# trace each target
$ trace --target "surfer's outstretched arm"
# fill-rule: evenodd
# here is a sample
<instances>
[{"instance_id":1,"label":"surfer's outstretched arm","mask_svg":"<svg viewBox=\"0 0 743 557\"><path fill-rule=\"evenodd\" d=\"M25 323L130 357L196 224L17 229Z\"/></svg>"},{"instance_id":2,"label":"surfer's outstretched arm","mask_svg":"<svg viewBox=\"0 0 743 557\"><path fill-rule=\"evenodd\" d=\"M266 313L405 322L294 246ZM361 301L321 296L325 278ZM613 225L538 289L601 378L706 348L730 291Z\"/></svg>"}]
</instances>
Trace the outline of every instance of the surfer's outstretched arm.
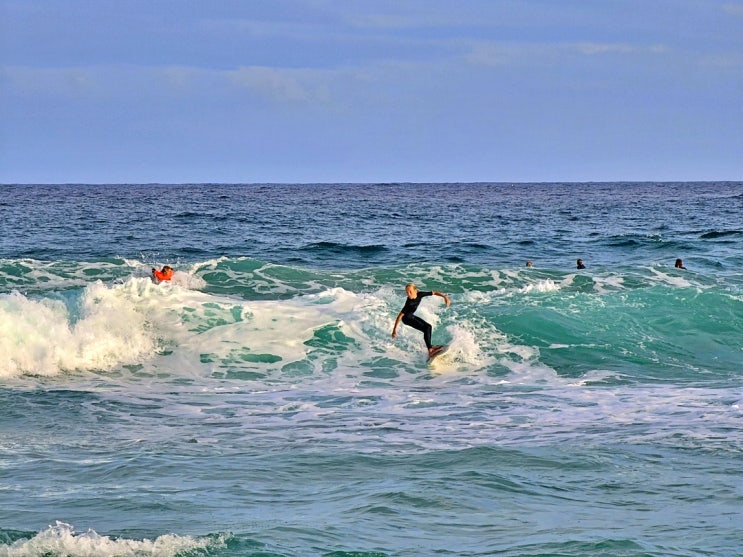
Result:
<instances>
[{"instance_id":1,"label":"surfer's outstretched arm","mask_svg":"<svg viewBox=\"0 0 743 557\"><path fill-rule=\"evenodd\" d=\"M401 311L397 317L394 324L392 332L392 338L396 338L397 334L397 330L398 326L404 315Z\"/></svg>"},{"instance_id":2,"label":"surfer's outstretched arm","mask_svg":"<svg viewBox=\"0 0 743 557\"><path fill-rule=\"evenodd\" d=\"M437 291L433 291L432 294L443 298L447 307L451 306L450 305L450 301L449 297L445 294Z\"/></svg>"}]
</instances>

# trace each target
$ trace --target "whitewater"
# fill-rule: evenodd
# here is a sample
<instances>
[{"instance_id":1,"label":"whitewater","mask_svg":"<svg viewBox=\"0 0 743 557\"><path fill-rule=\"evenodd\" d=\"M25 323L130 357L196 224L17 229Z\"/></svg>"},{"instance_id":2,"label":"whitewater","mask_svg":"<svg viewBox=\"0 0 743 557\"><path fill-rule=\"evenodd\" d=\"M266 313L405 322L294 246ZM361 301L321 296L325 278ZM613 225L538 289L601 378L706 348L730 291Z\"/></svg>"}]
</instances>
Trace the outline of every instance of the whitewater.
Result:
<instances>
[{"instance_id":1,"label":"whitewater","mask_svg":"<svg viewBox=\"0 0 743 557\"><path fill-rule=\"evenodd\" d=\"M0 556L230 556L575 555L743 555L743 182L714 183L490 184L366 184L2 185L0 194ZM421 333L401 324L396 340L390 334L409 282L450 295L449 309L438 297L425 298L417 314L433 325L434 342L450 344L449 352L428 365ZM172 282L154 284L150 269L168 264L176 270Z\"/></svg>"}]
</instances>

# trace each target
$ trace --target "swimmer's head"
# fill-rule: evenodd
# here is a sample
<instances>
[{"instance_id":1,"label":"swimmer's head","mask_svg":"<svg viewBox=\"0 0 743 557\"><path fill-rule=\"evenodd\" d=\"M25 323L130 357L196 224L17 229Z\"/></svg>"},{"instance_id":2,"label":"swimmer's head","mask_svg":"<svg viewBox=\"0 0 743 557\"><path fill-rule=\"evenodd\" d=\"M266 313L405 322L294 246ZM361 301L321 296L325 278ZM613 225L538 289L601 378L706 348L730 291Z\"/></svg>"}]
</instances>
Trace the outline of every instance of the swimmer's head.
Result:
<instances>
[{"instance_id":1,"label":"swimmer's head","mask_svg":"<svg viewBox=\"0 0 743 557\"><path fill-rule=\"evenodd\" d=\"M411 282L411 283L407 284L405 288L406 293L409 298L415 298L417 294L417 288L415 284Z\"/></svg>"}]
</instances>

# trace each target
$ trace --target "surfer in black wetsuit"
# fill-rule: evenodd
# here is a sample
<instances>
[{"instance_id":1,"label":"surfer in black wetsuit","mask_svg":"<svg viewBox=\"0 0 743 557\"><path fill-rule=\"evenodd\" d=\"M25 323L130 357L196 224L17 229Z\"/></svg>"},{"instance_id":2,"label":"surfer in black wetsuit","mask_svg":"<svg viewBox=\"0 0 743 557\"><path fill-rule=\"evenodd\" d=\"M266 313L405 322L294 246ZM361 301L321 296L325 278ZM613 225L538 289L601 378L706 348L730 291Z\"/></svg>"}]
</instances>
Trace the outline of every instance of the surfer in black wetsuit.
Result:
<instances>
[{"instance_id":1,"label":"surfer in black wetsuit","mask_svg":"<svg viewBox=\"0 0 743 557\"><path fill-rule=\"evenodd\" d=\"M442 350L442 345L432 345L431 340L432 326L424 320L414 314L423 298L427 296L435 295L443 298L448 308L450 305L450 301L447 295L436 291L419 292L414 284L410 283L406 287L407 298L404 306L397 317L392 332L393 339L397 336L397 328L401 320L405 324L424 333L424 340L428 350L429 358Z\"/></svg>"}]
</instances>

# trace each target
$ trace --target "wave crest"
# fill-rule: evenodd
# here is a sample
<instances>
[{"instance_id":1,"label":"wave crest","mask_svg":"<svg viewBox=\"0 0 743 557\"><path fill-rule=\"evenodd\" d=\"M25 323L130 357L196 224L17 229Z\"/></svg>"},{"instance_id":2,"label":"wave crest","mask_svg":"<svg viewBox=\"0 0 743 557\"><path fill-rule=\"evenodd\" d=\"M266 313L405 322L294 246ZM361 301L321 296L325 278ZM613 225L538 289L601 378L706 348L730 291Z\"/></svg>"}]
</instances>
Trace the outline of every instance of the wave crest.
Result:
<instances>
[{"instance_id":1,"label":"wave crest","mask_svg":"<svg viewBox=\"0 0 743 557\"><path fill-rule=\"evenodd\" d=\"M100 281L89 285L82 291L79 299L33 299L16 292L0 296L0 351L4 356L0 361L0 377L9 377L22 374L41 375L56 375L60 372L87 369L110 369L117 365L136 360L155 351L156 341L147 318L147 314L130 301L135 290L139 295L155 286L147 279L134 279L125 286L110 289Z\"/></svg>"},{"instance_id":2,"label":"wave crest","mask_svg":"<svg viewBox=\"0 0 743 557\"><path fill-rule=\"evenodd\" d=\"M57 520L55 525L51 525L45 530L39 532L31 538L21 538L8 545L0 545L0 557L26 557L49 556L82 557L141 557L145 555L155 557L172 557L181 553L225 547L227 538L227 534L197 538L172 534L161 535L154 539L145 539L139 540L124 538L117 538L101 535L92 530L82 533L76 533L71 525Z\"/></svg>"}]
</instances>

